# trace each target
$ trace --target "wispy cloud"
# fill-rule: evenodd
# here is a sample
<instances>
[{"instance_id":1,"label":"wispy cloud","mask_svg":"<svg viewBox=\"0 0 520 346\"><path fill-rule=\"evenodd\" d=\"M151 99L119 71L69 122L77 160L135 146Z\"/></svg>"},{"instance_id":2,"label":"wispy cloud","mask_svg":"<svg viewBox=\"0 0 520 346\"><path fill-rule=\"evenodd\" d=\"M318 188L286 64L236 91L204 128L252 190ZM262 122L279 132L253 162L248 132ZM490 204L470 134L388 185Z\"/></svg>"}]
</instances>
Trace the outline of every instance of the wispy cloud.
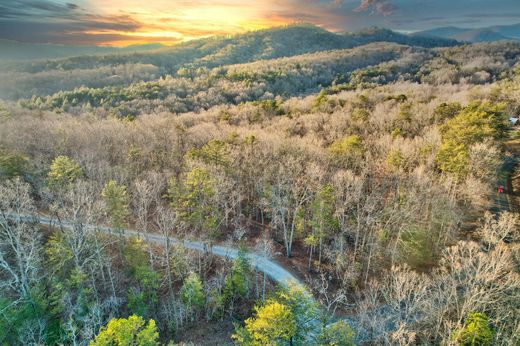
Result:
<instances>
[{"instance_id":1,"label":"wispy cloud","mask_svg":"<svg viewBox=\"0 0 520 346\"><path fill-rule=\"evenodd\" d=\"M477 13L465 15L465 17L474 18L487 18L491 17L498 18L513 18L517 19L520 18L520 4L519 6L519 10L518 12L514 12L504 13L506 12L498 13Z\"/></svg>"},{"instance_id":2,"label":"wispy cloud","mask_svg":"<svg viewBox=\"0 0 520 346\"><path fill-rule=\"evenodd\" d=\"M372 11L372 13L381 14L384 16L388 16L393 14L398 9L396 5L392 4L389 0L362 0L358 7L354 10L355 12Z\"/></svg>"},{"instance_id":3,"label":"wispy cloud","mask_svg":"<svg viewBox=\"0 0 520 346\"><path fill-rule=\"evenodd\" d=\"M63 4L47 1L19 0L3 0L0 6L0 17L6 18L33 17L39 15L43 15L47 17L56 17L73 11L79 8L79 6L71 3Z\"/></svg>"},{"instance_id":4,"label":"wispy cloud","mask_svg":"<svg viewBox=\"0 0 520 346\"><path fill-rule=\"evenodd\" d=\"M309 22L336 31L354 30L374 25L404 30L428 28L443 20L463 23L469 19L477 19L484 23L512 23L520 10L520 0L493 0L493 5L487 0L279 0L71 0L0 0L0 38L20 41L110 45L121 45L156 42L171 44L195 38L224 34L231 34L295 22ZM470 2L472 6L468 12Z\"/></svg>"}]
</instances>

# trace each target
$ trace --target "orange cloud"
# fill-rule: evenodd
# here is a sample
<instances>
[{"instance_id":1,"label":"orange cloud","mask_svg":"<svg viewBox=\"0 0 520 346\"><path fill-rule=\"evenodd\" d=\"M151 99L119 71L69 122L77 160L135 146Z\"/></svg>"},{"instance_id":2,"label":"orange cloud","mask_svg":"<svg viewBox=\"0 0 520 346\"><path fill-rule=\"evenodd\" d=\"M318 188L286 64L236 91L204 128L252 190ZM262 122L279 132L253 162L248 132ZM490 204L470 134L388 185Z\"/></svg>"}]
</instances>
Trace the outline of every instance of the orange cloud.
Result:
<instances>
[{"instance_id":1,"label":"orange cloud","mask_svg":"<svg viewBox=\"0 0 520 346\"><path fill-rule=\"evenodd\" d=\"M204 0L186 1L156 0L145 3L141 0L116 0L108 2L104 0L90 0L88 8L94 12L106 16L123 15L131 17L140 24L138 28L127 31L116 30L112 31L108 30L102 32L89 32L89 34L114 34L122 37L115 41L107 41L105 45L126 45L136 43L150 42L168 44L214 35L233 34L287 24L297 21L314 22L319 25L318 20L312 20L324 15L331 16L330 12L331 6L324 6L318 1L308 1L304 7L301 2L290 0L277 1L273 0L256 1L250 0L226 0L212 1ZM338 0L331 3L337 6Z\"/></svg>"},{"instance_id":2,"label":"orange cloud","mask_svg":"<svg viewBox=\"0 0 520 346\"><path fill-rule=\"evenodd\" d=\"M108 2L103 0L91 0L88 6L89 10L106 16L117 14L130 16L140 23L139 27L133 30L126 31L116 30L118 31L91 32L87 34L116 34L121 37L116 41L107 41L105 45L124 45L148 42L171 44L196 38L211 36L217 34L235 33L259 27L269 27L271 23L264 23L251 25L256 15L255 8L244 6L243 2L233 1L219 1L215 2L202 0L194 1L170 1L158 0L146 2L133 0L117 0Z\"/></svg>"},{"instance_id":3,"label":"orange cloud","mask_svg":"<svg viewBox=\"0 0 520 346\"><path fill-rule=\"evenodd\" d=\"M0 38L28 41L73 44L115 45L120 46L138 43L153 43L174 44L179 42L208 36L233 34L296 22L307 22L319 25L327 23L326 28L333 29L342 27L345 19L338 12L343 5L343 0L195 0L109 0L2 0L0 7Z\"/></svg>"}]
</instances>

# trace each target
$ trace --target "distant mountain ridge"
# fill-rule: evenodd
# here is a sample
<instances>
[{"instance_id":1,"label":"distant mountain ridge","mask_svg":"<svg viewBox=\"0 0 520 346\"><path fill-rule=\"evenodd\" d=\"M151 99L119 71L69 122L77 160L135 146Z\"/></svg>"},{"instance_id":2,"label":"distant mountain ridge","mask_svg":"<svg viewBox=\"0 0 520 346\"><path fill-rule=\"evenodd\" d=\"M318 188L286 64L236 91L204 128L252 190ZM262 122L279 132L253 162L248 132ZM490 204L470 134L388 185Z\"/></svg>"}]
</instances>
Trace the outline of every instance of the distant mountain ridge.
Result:
<instances>
[{"instance_id":1,"label":"distant mountain ridge","mask_svg":"<svg viewBox=\"0 0 520 346\"><path fill-rule=\"evenodd\" d=\"M39 44L15 43L11 41L0 41L0 60L22 60L35 59L39 53L39 59L72 58L78 56L77 60L88 60L84 55L107 55L107 61L111 61L110 55L119 55L112 60L121 60L122 56L135 62L140 57L144 60L151 60L146 55L151 54L159 56L170 56L185 63L200 61L199 65L206 65L212 61L216 63L210 65L241 63L264 59L269 59L328 50L351 48L369 43L385 41L408 45L425 47L452 46L458 43L452 39L436 38L402 34L385 29L375 28L366 29L359 32L342 34L330 32L317 26L306 24L295 24L255 31L229 36L219 36L189 41L170 47L155 45L133 46L124 48L102 47L45 45ZM136 57L128 56L129 53L138 53ZM184 61L188 55L191 61Z\"/></svg>"},{"instance_id":2,"label":"distant mountain ridge","mask_svg":"<svg viewBox=\"0 0 520 346\"><path fill-rule=\"evenodd\" d=\"M437 38L425 38L397 33L386 29L372 28L355 33L334 33L312 25L298 24L228 36L213 37L185 42L175 46L140 52L109 54L92 54L56 59L0 61L0 98L15 99L37 95L47 95L84 86L93 88L127 86L135 82L150 81L169 76L193 77L202 74L207 70L232 65L246 64L257 61L268 64L271 59L288 58L307 54L345 50L378 43L388 43L419 48L444 47L458 45L456 40ZM218 79L218 70L214 71Z\"/></svg>"},{"instance_id":3,"label":"distant mountain ridge","mask_svg":"<svg viewBox=\"0 0 520 346\"><path fill-rule=\"evenodd\" d=\"M486 42L504 40L513 40L520 41L520 22L519 24L509 25L502 25L480 28L470 28L448 27L444 27L431 29L414 33L412 36L425 37L440 38L453 39L465 42Z\"/></svg>"},{"instance_id":4,"label":"distant mountain ridge","mask_svg":"<svg viewBox=\"0 0 520 346\"><path fill-rule=\"evenodd\" d=\"M399 33L388 29L376 27L371 27L352 33L345 33L344 35L351 38L361 44L366 44L374 42L390 42L412 46L418 46L426 48L453 46L458 44L457 39L438 37L433 37L426 35L411 35Z\"/></svg>"},{"instance_id":5,"label":"distant mountain ridge","mask_svg":"<svg viewBox=\"0 0 520 346\"><path fill-rule=\"evenodd\" d=\"M32 60L65 58L73 56L86 55L101 55L112 54L131 53L147 51L163 48L164 46L160 44L153 44L133 45L125 47L92 46L47 44L33 43L27 43L0 39L0 60Z\"/></svg>"}]
</instances>

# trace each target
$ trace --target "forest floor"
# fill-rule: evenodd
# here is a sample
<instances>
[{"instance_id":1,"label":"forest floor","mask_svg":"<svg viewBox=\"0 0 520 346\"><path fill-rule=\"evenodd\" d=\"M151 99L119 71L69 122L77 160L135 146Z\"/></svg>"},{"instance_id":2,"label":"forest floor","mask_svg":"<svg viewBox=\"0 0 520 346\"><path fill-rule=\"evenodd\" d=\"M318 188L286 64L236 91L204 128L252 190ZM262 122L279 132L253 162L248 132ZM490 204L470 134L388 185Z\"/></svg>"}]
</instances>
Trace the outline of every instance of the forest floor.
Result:
<instances>
[{"instance_id":1,"label":"forest floor","mask_svg":"<svg viewBox=\"0 0 520 346\"><path fill-rule=\"evenodd\" d=\"M196 346L222 346L233 345L233 340L231 339L234 329L233 323L231 321L224 319L225 320L211 321L202 323L198 323L181 331L175 338L176 341L181 341L181 342Z\"/></svg>"}]
</instances>

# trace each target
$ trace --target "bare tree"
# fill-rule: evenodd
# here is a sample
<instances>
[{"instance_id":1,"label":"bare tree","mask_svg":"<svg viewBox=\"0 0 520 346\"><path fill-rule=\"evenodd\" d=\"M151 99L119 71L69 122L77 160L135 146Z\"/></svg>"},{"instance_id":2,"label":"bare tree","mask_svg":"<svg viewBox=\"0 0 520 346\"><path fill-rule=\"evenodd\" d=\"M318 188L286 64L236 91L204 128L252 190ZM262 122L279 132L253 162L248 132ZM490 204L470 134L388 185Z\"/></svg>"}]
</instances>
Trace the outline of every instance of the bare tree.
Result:
<instances>
[{"instance_id":1,"label":"bare tree","mask_svg":"<svg viewBox=\"0 0 520 346\"><path fill-rule=\"evenodd\" d=\"M134 184L134 196L133 201L137 222L138 234L144 233L145 238L149 243L149 236L148 236L151 213L151 209L154 203L158 206L160 199L160 193L164 186L161 182L159 177L155 174L151 174L144 179L135 181ZM150 263L153 267L153 253L151 247L149 247L149 253Z\"/></svg>"},{"instance_id":2,"label":"bare tree","mask_svg":"<svg viewBox=\"0 0 520 346\"><path fill-rule=\"evenodd\" d=\"M488 251L499 243L503 242L506 238L510 238L511 241L518 241L520 238L520 215L506 212L497 217L488 212L484 215L483 224L479 231L480 238L486 244Z\"/></svg>"},{"instance_id":3,"label":"bare tree","mask_svg":"<svg viewBox=\"0 0 520 346\"><path fill-rule=\"evenodd\" d=\"M159 207L156 214L156 224L161 234L166 238L166 242L163 253L164 257L163 262L165 266L166 286L167 284L168 300L166 306L168 307L165 312L169 321L175 321L176 327L179 328L179 321L183 320L176 318L178 314L178 305L176 301L174 290L174 283L172 263L172 245L172 238L175 228L178 223L176 214L169 207Z\"/></svg>"},{"instance_id":4,"label":"bare tree","mask_svg":"<svg viewBox=\"0 0 520 346\"><path fill-rule=\"evenodd\" d=\"M0 294L10 302L0 312L3 318L11 319L7 315L19 305L26 304L35 311L34 318L22 321L23 326L12 325L8 328L15 328L19 331L18 340L21 344L45 344L45 332L46 324L44 319L37 313L36 300L33 296L34 290L43 278L45 273L42 269L42 260L43 246L35 207L29 191L29 185L17 178L10 181L3 182L0 187ZM5 342L2 337L0 342Z\"/></svg>"},{"instance_id":5,"label":"bare tree","mask_svg":"<svg viewBox=\"0 0 520 346\"><path fill-rule=\"evenodd\" d=\"M269 192L270 200L270 206L272 217L272 223L277 229L281 229L287 257L291 257L291 252L298 220L298 216L305 204L312 198L311 189L307 175L303 170L302 163L303 158L299 157L287 157L278 171L275 176Z\"/></svg>"},{"instance_id":6,"label":"bare tree","mask_svg":"<svg viewBox=\"0 0 520 346\"><path fill-rule=\"evenodd\" d=\"M335 315L337 309L346 303L347 297L344 291L340 289L338 290L333 290L329 288L331 282L332 277L328 274L321 270L316 278L310 280L311 282L311 286L314 292L317 292L321 305L325 308L326 312L331 316Z\"/></svg>"},{"instance_id":7,"label":"bare tree","mask_svg":"<svg viewBox=\"0 0 520 346\"><path fill-rule=\"evenodd\" d=\"M4 278L0 284L0 289L6 289L18 299L31 301L31 289L40 279L42 274L41 269L42 252L41 237L38 224L31 223L31 217L37 222L36 210L29 191L29 185L17 178L13 181L8 181L0 185L0 268Z\"/></svg>"},{"instance_id":8,"label":"bare tree","mask_svg":"<svg viewBox=\"0 0 520 346\"><path fill-rule=\"evenodd\" d=\"M264 231L261 237L257 239L255 246L255 250L265 258L268 259L272 257L275 248L273 242L270 238L268 232ZM262 301L265 301L267 275L265 271L263 272L262 293Z\"/></svg>"}]
</instances>

